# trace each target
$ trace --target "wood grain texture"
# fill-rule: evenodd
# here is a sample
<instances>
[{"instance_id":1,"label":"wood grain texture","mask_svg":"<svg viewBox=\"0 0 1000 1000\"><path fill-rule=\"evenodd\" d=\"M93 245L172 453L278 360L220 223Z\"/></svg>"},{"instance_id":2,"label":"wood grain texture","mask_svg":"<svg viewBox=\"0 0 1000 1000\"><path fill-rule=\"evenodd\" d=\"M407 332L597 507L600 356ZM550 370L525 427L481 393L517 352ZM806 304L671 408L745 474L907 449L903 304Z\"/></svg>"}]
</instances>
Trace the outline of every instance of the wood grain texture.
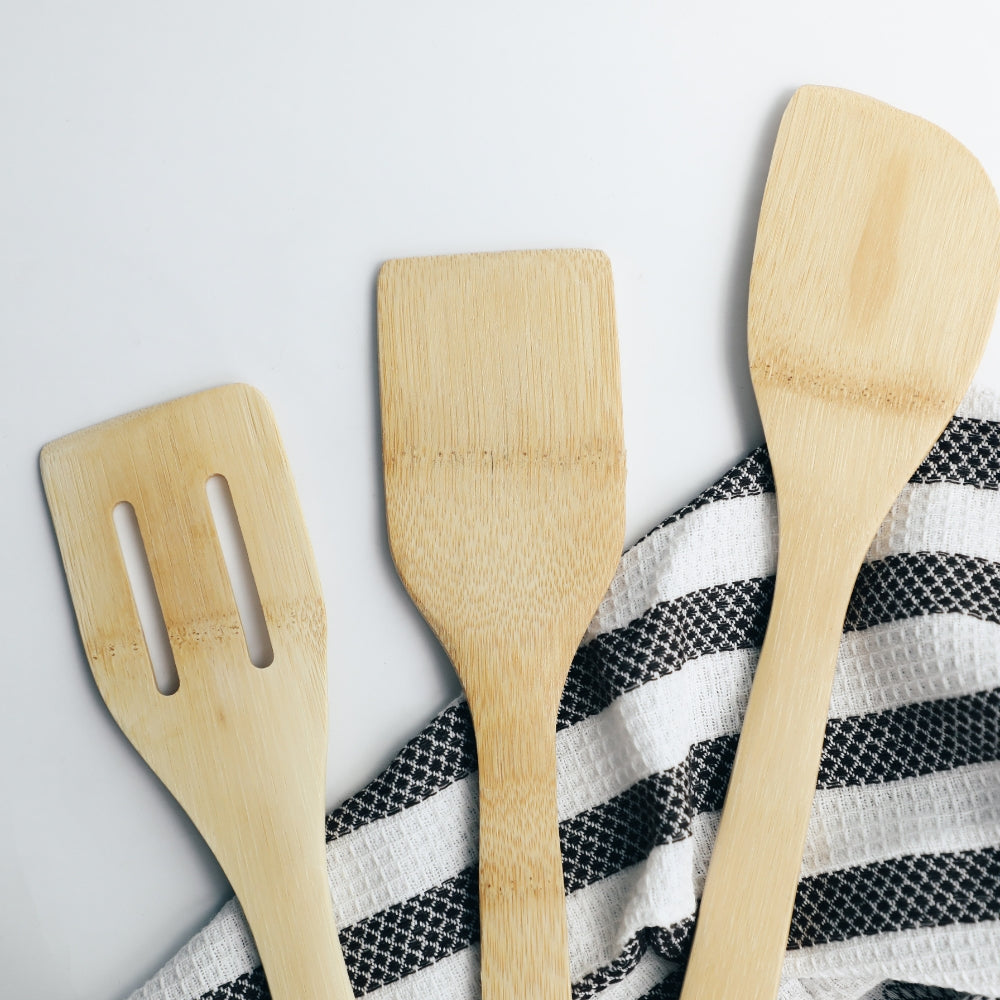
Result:
<instances>
[{"instance_id":1,"label":"wood grain texture","mask_svg":"<svg viewBox=\"0 0 1000 1000\"><path fill-rule=\"evenodd\" d=\"M353 997L334 924L325 865L324 802L327 731L326 620L319 581L288 465L270 409L261 395L247 386L233 385L210 390L109 421L46 445L40 458L43 480L86 653L101 694L122 730L187 812L214 852L244 908L274 1000L346 1000ZM252 666L208 502L205 483L218 473L228 481L270 635L275 659L265 670ZM125 500L135 511L177 667L180 687L169 697L158 692L112 517L114 507Z\"/></svg>"},{"instance_id":2,"label":"wood grain texture","mask_svg":"<svg viewBox=\"0 0 1000 1000\"><path fill-rule=\"evenodd\" d=\"M482 984L484 1000L568 1000L570 989L564 898L555 797L555 722L559 699L573 655L617 566L624 537L624 466L620 382L610 266L604 254L587 251L546 251L395 260L382 266L378 288L379 349L387 519L393 560L408 591L448 652L468 696L477 738L480 793L480 893Z\"/></svg>"},{"instance_id":3,"label":"wood grain texture","mask_svg":"<svg viewBox=\"0 0 1000 1000\"><path fill-rule=\"evenodd\" d=\"M863 557L896 496L951 418L972 378L991 328L1000 284L1000 211L992 186L976 160L950 136L929 123L858 94L808 86L797 91L783 116L764 195L752 268L749 310L749 362L775 476L779 516L779 560L773 608L753 687L701 905L681 1000L769 1000L777 992L817 773L844 615Z\"/></svg>"}]
</instances>

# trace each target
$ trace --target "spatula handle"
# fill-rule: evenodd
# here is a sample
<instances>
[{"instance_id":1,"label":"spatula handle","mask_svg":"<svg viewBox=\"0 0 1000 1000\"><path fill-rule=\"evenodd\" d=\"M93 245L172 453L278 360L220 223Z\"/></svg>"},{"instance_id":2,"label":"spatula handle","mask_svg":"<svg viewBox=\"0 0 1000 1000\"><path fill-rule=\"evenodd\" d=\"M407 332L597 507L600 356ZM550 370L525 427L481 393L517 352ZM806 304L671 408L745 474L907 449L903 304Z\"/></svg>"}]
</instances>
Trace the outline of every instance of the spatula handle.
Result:
<instances>
[{"instance_id":1,"label":"spatula handle","mask_svg":"<svg viewBox=\"0 0 1000 1000\"><path fill-rule=\"evenodd\" d=\"M272 1000L355 1000L344 960L335 923L323 851L314 849L305 853L281 851L279 843L262 855L259 870L250 874L235 888L259 952Z\"/></svg>"},{"instance_id":2,"label":"spatula handle","mask_svg":"<svg viewBox=\"0 0 1000 1000\"><path fill-rule=\"evenodd\" d=\"M796 524L783 523L773 605L746 712L732 774L697 919L693 946L680 1000L772 1000L778 990L818 771L843 621L867 542L851 542L826 529L799 530Z\"/></svg>"},{"instance_id":3,"label":"spatula handle","mask_svg":"<svg viewBox=\"0 0 1000 1000\"><path fill-rule=\"evenodd\" d=\"M565 902L556 799L555 709L526 698L512 705L491 705L473 709L478 754L480 826L479 885L483 1000L569 1000L571 992Z\"/></svg>"}]
</instances>

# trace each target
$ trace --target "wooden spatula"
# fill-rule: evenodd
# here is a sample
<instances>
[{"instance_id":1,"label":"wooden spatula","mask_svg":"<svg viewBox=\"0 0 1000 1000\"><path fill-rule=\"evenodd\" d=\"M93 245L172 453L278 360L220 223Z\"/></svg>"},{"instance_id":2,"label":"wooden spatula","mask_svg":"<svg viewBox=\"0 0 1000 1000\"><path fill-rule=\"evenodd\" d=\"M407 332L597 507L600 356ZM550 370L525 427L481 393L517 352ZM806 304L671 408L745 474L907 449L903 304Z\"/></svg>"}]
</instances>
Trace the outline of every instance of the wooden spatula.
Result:
<instances>
[{"instance_id":1,"label":"wooden spatula","mask_svg":"<svg viewBox=\"0 0 1000 1000\"><path fill-rule=\"evenodd\" d=\"M324 822L327 706L325 613L319 582L288 465L269 408L259 392L234 384L126 415L55 441L42 449L41 470L85 650L101 694L122 730L187 812L215 854L244 908L274 1000L346 1000L353 997L334 924L325 863ZM252 664L206 492L207 481L217 474L228 482L273 650L273 662L262 669ZM170 696L159 692L112 517L120 502L133 505L177 668L179 687Z\"/></svg>"},{"instance_id":2,"label":"wooden spatula","mask_svg":"<svg viewBox=\"0 0 1000 1000\"><path fill-rule=\"evenodd\" d=\"M403 583L447 651L462 681L472 713L478 748L480 799L480 906L483 997L489 1000L567 1000L571 992L555 792L555 723L560 696L571 660L621 557L624 528L624 464L617 343L609 262L596 251L547 251L396 260L383 264L378 283L379 353L387 520L392 554Z\"/></svg>"},{"instance_id":3,"label":"wooden spatula","mask_svg":"<svg viewBox=\"0 0 1000 1000\"><path fill-rule=\"evenodd\" d=\"M752 270L749 311L749 363L775 476L779 516L779 560L774 600L699 914L681 1000L766 1000L777 992L817 773L837 654L846 608L864 555L896 496L947 424L969 384L989 335L1000 285L1000 211L993 188L977 161L949 135L927 122L851 92L807 86L795 94L783 117L764 194Z\"/></svg>"}]
</instances>

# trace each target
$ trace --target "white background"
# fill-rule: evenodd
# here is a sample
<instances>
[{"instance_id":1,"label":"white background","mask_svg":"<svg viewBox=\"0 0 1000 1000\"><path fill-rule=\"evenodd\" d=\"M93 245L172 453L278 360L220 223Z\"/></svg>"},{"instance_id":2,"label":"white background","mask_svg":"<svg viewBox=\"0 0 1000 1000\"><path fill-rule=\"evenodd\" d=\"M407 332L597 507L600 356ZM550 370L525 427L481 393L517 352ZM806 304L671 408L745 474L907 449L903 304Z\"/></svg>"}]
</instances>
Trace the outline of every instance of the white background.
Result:
<instances>
[{"instance_id":1,"label":"white background","mask_svg":"<svg viewBox=\"0 0 1000 1000\"><path fill-rule=\"evenodd\" d=\"M331 625L328 803L333 806L377 773L397 749L458 691L449 666L396 580L387 549L381 491L373 294L377 266L385 258L432 253L563 246L605 249L615 269L629 463L628 540L634 540L761 440L744 359L746 292L757 210L779 115L796 85L818 83L853 88L929 118L959 137L1000 181L1000 10L994 2L665 2L565 0L339 2L2 0L0 13L0 602L5 646L0 680L0 992L5 997L117 1000L154 972L228 897L228 886L189 822L119 733L99 698L82 656L37 473L37 451L48 440L116 414L227 381L251 381L269 397L285 438L321 570ZM1000 343L993 343L978 381L1000 388Z\"/></svg>"}]
</instances>

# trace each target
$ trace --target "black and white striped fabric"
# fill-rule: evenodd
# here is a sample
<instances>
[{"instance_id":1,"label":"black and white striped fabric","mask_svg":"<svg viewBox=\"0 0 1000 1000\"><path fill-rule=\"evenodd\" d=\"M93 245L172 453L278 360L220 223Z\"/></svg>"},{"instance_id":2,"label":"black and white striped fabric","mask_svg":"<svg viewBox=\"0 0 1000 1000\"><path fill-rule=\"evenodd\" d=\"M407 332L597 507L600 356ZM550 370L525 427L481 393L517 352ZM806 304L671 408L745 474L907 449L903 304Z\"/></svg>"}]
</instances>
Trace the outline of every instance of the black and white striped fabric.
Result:
<instances>
[{"instance_id":1,"label":"black and white striped fabric","mask_svg":"<svg viewBox=\"0 0 1000 1000\"><path fill-rule=\"evenodd\" d=\"M974 391L895 505L867 556L845 625L825 747L781 988L783 1000L828 998L906 1000L1000 995L1000 400ZM676 997L743 711L769 610L776 554L775 500L766 453L761 448L629 550L572 666L558 722L559 806L575 999L652 1000ZM328 816L328 867L345 954L356 994L384 1000L465 1000L478 996L475 752L468 711L462 700L449 706L402 751L382 775ZM239 908L233 901L131 1000L257 1000L269 994Z\"/></svg>"}]
</instances>

